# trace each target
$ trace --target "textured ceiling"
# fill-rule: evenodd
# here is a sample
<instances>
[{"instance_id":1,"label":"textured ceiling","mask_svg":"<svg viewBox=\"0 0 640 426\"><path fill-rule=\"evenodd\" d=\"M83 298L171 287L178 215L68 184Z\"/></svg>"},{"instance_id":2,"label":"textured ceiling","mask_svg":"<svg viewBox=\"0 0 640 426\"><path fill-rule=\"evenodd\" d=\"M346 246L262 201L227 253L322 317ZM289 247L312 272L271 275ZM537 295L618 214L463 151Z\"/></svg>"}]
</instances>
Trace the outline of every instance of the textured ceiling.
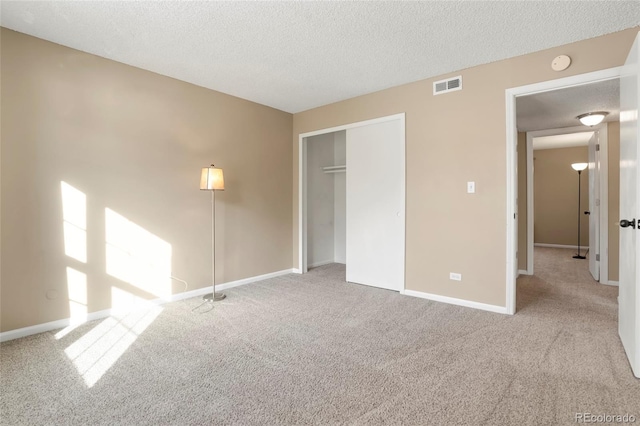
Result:
<instances>
[{"instance_id":1,"label":"textured ceiling","mask_svg":"<svg viewBox=\"0 0 640 426\"><path fill-rule=\"evenodd\" d=\"M1 1L1 26L67 46L287 111L296 112L398 85L640 25L640 1L461 2L457 1L419 2L130 2L57 1L53 2Z\"/></svg>"},{"instance_id":2,"label":"textured ceiling","mask_svg":"<svg viewBox=\"0 0 640 426\"><path fill-rule=\"evenodd\" d=\"M582 124L575 118L580 114L597 111L606 111L610 113L604 121L619 121L619 78L601 82L531 95L517 98L516 103L517 125L519 131L529 131L577 126Z\"/></svg>"}]
</instances>

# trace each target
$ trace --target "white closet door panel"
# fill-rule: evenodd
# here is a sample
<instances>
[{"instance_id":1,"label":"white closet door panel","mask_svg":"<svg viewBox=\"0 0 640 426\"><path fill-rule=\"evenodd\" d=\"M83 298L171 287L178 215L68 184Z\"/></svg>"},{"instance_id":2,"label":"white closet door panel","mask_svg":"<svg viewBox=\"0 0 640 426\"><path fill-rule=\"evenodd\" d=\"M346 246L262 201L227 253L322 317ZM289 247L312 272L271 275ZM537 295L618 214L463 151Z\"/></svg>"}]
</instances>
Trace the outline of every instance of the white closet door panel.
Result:
<instances>
[{"instance_id":1,"label":"white closet door panel","mask_svg":"<svg viewBox=\"0 0 640 426\"><path fill-rule=\"evenodd\" d=\"M347 233L347 260L346 275L347 281L398 291L404 288L405 227L404 222L404 186L405 178L404 131L401 120L393 120L347 130L346 154L347 158L347 181L346 185L347 213L346 223Z\"/></svg>"}]
</instances>

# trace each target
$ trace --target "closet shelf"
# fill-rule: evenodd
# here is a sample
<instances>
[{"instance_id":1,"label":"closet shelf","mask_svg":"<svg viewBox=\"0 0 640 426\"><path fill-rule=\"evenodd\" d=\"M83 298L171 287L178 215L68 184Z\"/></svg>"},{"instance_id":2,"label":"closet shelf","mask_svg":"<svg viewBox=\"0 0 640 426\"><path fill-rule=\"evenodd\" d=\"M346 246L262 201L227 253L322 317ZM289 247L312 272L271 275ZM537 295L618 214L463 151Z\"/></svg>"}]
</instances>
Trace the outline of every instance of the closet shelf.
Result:
<instances>
[{"instance_id":1,"label":"closet shelf","mask_svg":"<svg viewBox=\"0 0 640 426\"><path fill-rule=\"evenodd\" d=\"M328 166L322 167L323 172L326 173L342 173L346 172L346 165L340 165L336 166Z\"/></svg>"}]
</instances>

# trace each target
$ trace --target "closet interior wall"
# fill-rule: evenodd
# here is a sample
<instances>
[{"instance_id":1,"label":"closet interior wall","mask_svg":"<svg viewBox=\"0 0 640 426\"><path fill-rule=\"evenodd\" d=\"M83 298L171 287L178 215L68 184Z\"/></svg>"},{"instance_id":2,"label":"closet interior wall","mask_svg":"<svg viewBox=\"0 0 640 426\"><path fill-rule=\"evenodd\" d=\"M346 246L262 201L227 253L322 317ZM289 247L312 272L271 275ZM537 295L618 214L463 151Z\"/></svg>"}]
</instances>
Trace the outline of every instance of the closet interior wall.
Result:
<instances>
[{"instance_id":1,"label":"closet interior wall","mask_svg":"<svg viewBox=\"0 0 640 426\"><path fill-rule=\"evenodd\" d=\"M329 172L322 168L334 166L344 166L346 161L346 131L330 133L307 138L307 263L309 268L331 263L346 263L346 175L345 171Z\"/></svg>"}]
</instances>

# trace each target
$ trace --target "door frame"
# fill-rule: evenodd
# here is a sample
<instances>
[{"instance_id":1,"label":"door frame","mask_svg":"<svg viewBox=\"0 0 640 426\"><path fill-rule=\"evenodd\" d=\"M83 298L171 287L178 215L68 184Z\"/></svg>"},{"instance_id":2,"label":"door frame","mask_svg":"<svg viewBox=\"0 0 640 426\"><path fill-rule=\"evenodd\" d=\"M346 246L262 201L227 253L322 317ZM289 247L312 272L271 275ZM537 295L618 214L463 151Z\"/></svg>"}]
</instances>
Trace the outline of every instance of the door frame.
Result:
<instances>
[{"instance_id":1,"label":"door frame","mask_svg":"<svg viewBox=\"0 0 640 426\"><path fill-rule=\"evenodd\" d=\"M404 159L402 166L403 177L402 182L402 202L404 215L401 215L402 228L405 233L405 246L406 244L406 138L405 113L400 113L392 115L385 116L363 121L302 133L299 134L298 185L298 272L302 274L308 272L307 255L307 138L314 136L341 131L374 124L397 120L400 120L401 127L402 149L402 156ZM403 282L401 292L405 290L405 280L403 276ZM406 251L403 256L404 264L406 268Z\"/></svg>"},{"instance_id":2,"label":"door frame","mask_svg":"<svg viewBox=\"0 0 640 426\"><path fill-rule=\"evenodd\" d=\"M517 152L517 143L516 98L522 96L589 84L621 77L622 66L602 70L511 88L505 90L506 118L506 176L507 180L506 191L506 307L507 314L515 315L516 303L516 280L518 273L516 252L517 248L517 189L518 185Z\"/></svg>"},{"instance_id":3,"label":"door frame","mask_svg":"<svg viewBox=\"0 0 640 426\"><path fill-rule=\"evenodd\" d=\"M526 173L527 179L526 183L527 211L527 269L518 271L521 275L534 275L534 202L534 188L533 139L537 137L551 136L567 134L597 132L600 146L600 154L599 158L600 166L600 174L599 178L600 188L600 211L599 230L600 242L599 246L600 256L600 283L609 284L608 275L608 140L607 123L602 123L594 127L578 126L564 128L550 129L526 132ZM590 193L590 198L594 195Z\"/></svg>"}]
</instances>

